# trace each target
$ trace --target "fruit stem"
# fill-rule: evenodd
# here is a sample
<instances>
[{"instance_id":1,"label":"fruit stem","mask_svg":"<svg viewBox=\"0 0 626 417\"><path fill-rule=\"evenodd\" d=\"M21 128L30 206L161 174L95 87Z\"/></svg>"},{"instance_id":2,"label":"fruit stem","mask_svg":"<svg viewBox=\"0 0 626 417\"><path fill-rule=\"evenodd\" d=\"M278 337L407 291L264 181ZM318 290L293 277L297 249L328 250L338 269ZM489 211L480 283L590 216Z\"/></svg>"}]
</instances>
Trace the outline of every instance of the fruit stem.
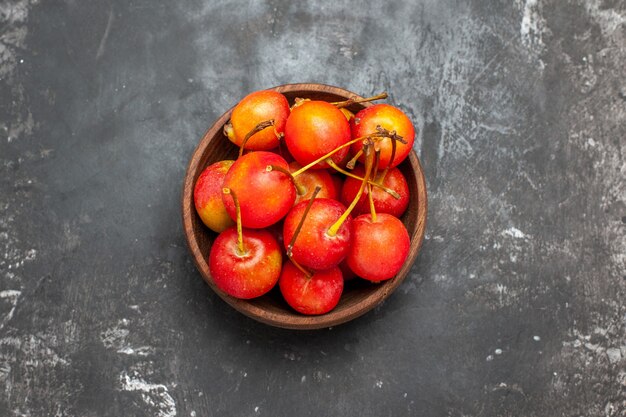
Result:
<instances>
[{"instance_id":1,"label":"fruit stem","mask_svg":"<svg viewBox=\"0 0 626 417\"><path fill-rule=\"evenodd\" d=\"M397 134L395 130L391 131L378 125L377 124L376 129L377 133L382 135L382 137L390 138L391 139L395 141L398 141L404 144L408 144L408 142L401 136Z\"/></svg>"},{"instance_id":2,"label":"fruit stem","mask_svg":"<svg viewBox=\"0 0 626 417\"><path fill-rule=\"evenodd\" d=\"M231 188L224 187L222 191L225 194L229 194L232 196L233 200L236 210L236 220L238 240L237 250L237 254L241 256L245 255L246 252L243 241L243 235L241 217L241 210L239 202L235 192Z\"/></svg>"},{"instance_id":3,"label":"fruit stem","mask_svg":"<svg viewBox=\"0 0 626 417\"><path fill-rule=\"evenodd\" d=\"M351 145L360 141L367 141L371 143L374 141L378 141L382 139L379 138L384 138L391 137L391 132L379 126L377 128L378 132L356 138L349 141L337 147L325 155L319 158L296 171L291 174L296 177L313 166L323 161L336 153L340 150ZM395 140L403 140L401 136L395 135L394 132L394 136L398 138Z\"/></svg>"},{"instance_id":4,"label":"fruit stem","mask_svg":"<svg viewBox=\"0 0 626 417\"><path fill-rule=\"evenodd\" d=\"M372 177L375 183L376 181L376 175L378 174L378 170L380 159L381 150L379 149L375 151L374 164L371 175L371 179Z\"/></svg>"},{"instance_id":5,"label":"fruit stem","mask_svg":"<svg viewBox=\"0 0 626 417\"><path fill-rule=\"evenodd\" d=\"M306 190L302 185L297 183L295 179L293 174L288 170L280 166L274 165L268 165L267 164L266 169L267 172L276 171L283 173L289 177L294 185L297 191L297 195L302 195L306 194Z\"/></svg>"},{"instance_id":6,"label":"fruit stem","mask_svg":"<svg viewBox=\"0 0 626 417\"><path fill-rule=\"evenodd\" d=\"M326 159L326 163L338 172L354 179L362 181L364 177L361 177L343 169L336 164L332 159ZM400 199L400 195L394 190L384 186L384 185L375 181L368 180L368 184L375 186L381 189L389 194L396 199Z\"/></svg>"},{"instance_id":7,"label":"fruit stem","mask_svg":"<svg viewBox=\"0 0 626 417\"><path fill-rule=\"evenodd\" d=\"M383 172L378 180L381 184L384 180L395 158L396 149L397 145L395 140L392 139L392 146L390 158L388 163Z\"/></svg>"},{"instance_id":8,"label":"fruit stem","mask_svg":"<svg viewBox=\"0 0 626 417\"><path fill-rule=\"evenodd\" d=\"M373 152L371 151L372 141L368 139L365 139L363 148L366 157L365 172L361 186L359 190L350 205L337 221L328 229L327 234L332 237L336 235L338 231L352 211L358 202L362 195L366 185L369 180L372 168L372 164Z\"/></svg>"},{"instance_id":9,"label":"fruit stem","mask_svg":"<svg viewBox=\"0 0 626 417\"><path fill-rule=\"evenodd\" d=\"M303 267L290 256L288 255L289 260L293 263L292 264L302 272L305 274L306 278L310 279L313 275L314 274L310 271L309 271Z\"/></svg>"},{"instance_id":10,"label":"fruit stem","mask_svg":"<svg viewBox=\"0 0 626 417\"><path fill-rule=\"evenodd\" d=\"M240 146L239 153L239 157L241 157L243 153L245 145L252 136L257 133L270 126L274 126L274 119L270 119L259 123L251 130L247 133L242 142Z\"/></svg>"},{"instance_id":11,"label":"fruit stem","mask_svg":"<svg viewBox=\"0 0 626 417\"><path fill-rule=\"evenodd\" d=\"M293 247L298 236L303 226L305 220L318 193L320 192L321 188L320 186L316 186L308 203L299 222L289 243L286 252L288 257L296 267L300 270L309 278L312 276L311 272L306 270L293 259Z\"/></svg>"},{"instance_id":12,"label":"fruit stem","mask_svg":"<svg viewBox=\"0 0 626 417\"><path fill-rule=\"evenodd\" d=\"M368 195L370 210L372 219L372 223L377 221L377 217L373 198L372 193L372 185L368 183Z\"/></svg>"},{"instance_id":13,"label":"fruit stem","mask_svg":"<svg viewBox=\"0 0 626 417\"><path fill-rule=\"evenodd\" d=\"M344 101L330 103L336 106L337 108L341 108L349 106L353 104L358 103L369 102L381 99L386 99L389 95L385 92L382 93L371 97L365 98L354 98L354 97Z\"/></svg>"},{"instance_id":14,"label":"fruit stem","mask_svg":"<svg viewBox=\"0 0 626 417\"><path fill-rule=\"evenodd\" d=\"M357 161L361 156L363 154L363 150L361 148L355 155L354 157L347 162L346 167L351 170L354 169L355 166Z\"/></svg>"}]
</instances>

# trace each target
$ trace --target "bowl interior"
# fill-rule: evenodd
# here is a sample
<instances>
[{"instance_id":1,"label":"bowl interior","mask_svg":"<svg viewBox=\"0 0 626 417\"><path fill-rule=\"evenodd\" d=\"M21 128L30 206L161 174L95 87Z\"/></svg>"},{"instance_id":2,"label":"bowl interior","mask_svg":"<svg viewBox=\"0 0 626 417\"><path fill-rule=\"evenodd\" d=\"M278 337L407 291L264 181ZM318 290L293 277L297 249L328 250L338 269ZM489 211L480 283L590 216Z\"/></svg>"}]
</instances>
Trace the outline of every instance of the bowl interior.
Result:
<instances>
[{"instance_id":1,"label":"bowl interior","mask_svg":"<svg viewBox=\"0 0 626 417\"><path fill-rule=\"evenodd\" d=\"M194 152L190 161L185 178L182 199L182 212L185 235L195 263L204 279L219 296L236 309L249 317L270 325L286 328L299 329L312 329L330 327L353 319L372 309L381 302L399 286L408 273L422 244L425 228L427 201L424 174L414 150L399 167L407 180L410 193L409 207L401 219L407 228L411 241L411 246L407 260L397 275L391 279L379 284L373 284L361 279L347 280L342 297L337 307L327 314L316 316L304 316L292 310L282 298L277 287L264 296L251 300L237 299L226 294L215 286L209 272L208 261L211 245L217 234L204 226L196 212L193 202L193 188L198 177L205 167L220 160L236 158L238 150L224 135L222 131L224 125L230 118L232 108L218 119L207 131ZM335 87L318 84L291 84L271 88L284 94L292 105L296 97L330 101L340 101L359 96L349 91ZM355 112L372 104L352 104L348 109Z\"/></svg>"}]
</instances>

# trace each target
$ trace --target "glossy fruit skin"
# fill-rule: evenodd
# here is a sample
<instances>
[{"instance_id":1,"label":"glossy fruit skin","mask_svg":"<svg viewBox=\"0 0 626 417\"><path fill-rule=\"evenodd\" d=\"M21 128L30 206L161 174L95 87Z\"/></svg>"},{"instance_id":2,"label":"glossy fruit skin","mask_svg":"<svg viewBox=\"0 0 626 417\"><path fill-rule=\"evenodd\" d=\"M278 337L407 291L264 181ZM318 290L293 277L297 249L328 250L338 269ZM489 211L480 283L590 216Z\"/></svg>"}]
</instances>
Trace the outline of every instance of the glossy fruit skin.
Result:
<instances>
[{"instance_id":1,"label":"glossy fruit skin","mask_svg":"<svg viewBox=\"0 0 626 417\"><path fill-rule=\"evenodd\" d=\"M307 201L311 198L316 186L320 186L321 189L315 198L328 198L338 200L339 196L339 190L336 186L336 184L329 172L325 170L307 170L296 177L296 181L300 188L306 190L305 194L297 194L294 205L302 201ZM290 172L294 172L303 167L295 161L293 162L289 163Z\"/></svg>"},{"instance_id":2,"label":"glossy fruit skin","mask_svg":"<svg viewBox=\"0 0 626 417\"><path fill-rule=\"evenodd\" d=\"M383 181L384 186L397 192L400 196L399 200L379 187L372 187L372 193L375 209L377 213L387 213L399 218L407 209L409 202L409 190L407 182L404 176L398 168L393 168L388 171ZM341 193L340 201L348 206L352 202L358 192L362 182L363 181L348 177L344 182ZM368 188L366 187L353 212L356 215L370 213ZM364 169L361 164L353 170L353 173L361 177L364 175Z\"/></svg>"},{"instance_id":3,"label":"glossy fruit skin","mask_svg":"<svg viewBox=\"0 0 626 417\"><path fill-rule=\"evenodd\" d=\"M234 108L232 112L230 122L232 129L225 128L226 135L235 145L240 146L246 135L260 123L272 119L274 120L274 127L268 127L254 134L245 145L245 149L252 150L269 150L277 148L279 140L274 132L283 133L286 121L290 113L289 103L283 94L269 90L262 90L250 94L243 98Z\"/></svg>"},{"instance_id":4,"label":"glossy fruit skin","mask_svg":"<svg viewBox=\"0 0 626 417\"><path fill-rule=\"evenodd\" d=\"M228 214L224 206L222 199L222 189L224 179L227 172L234 162L233 160L224 160L215 163L204 169L198 178L194 187L194 202L196 210L203 223L212 230L219 233L234 225L235 223Z\"/></svg>"},{"instance_id":5,"label":"glossy fruit skin","mask_svg":"<svg viewBox=\"0 0 626 417\"><path fill-rule=\"evenodd\" d=\"M247 299L258 297L270 291L278 281L281 272L282 258L280 247L273 236L267 231L263 230L243 229L243 240L247 253L241 256L237 252L237 232L236 227L231 227L222 232L215 240L211 248L209 259L209 267L212 278L217 287L226 293L236 298Z\"/></svg>"},{"instance_id":6,"label":"glossy fruit skin","mask_svg":"<svg viewBox=\"0 0 626 417\"><path fill-rule=\"evenodd\" d=\"M241 206L242 226L249 228L263 228L275 223L282 219L292 207L296 197L295 185L287 175L278 171L267 171L267 165L281 166L285 170L289 169L286 161L279 155L271 152L261 151L247 153L236 160L227 173L225 177L223 186L234 190ZM226 210L232 219L236 220L236 211L232 196L224 193L222 197Z\"/></svg>"},{"instance_id":7,"label":"glossy fruit skin","mask_svg":"<svg viewBox=\"0 0 626 417\"><path fill-rule=\"evenodd\" d=\"M285 126L285 142L289 151L296 161L304 166L323 156L343 144L347 143L351 139L350 126L344 114L332 104L321 101L306 101L293 108ZM339 164L349 151L349 146L334 154L330 159ZM327 168L328 164L324 162L315 165L313 169Z\"/></svg>"},{"instance_id":8,"label":"glossy fruit skin","mask_svg":"<svg viewBox=\"0 0 626 417\"><path fill-rule=\"evenodd\" d=\"M294 260L303 266L317 270L328 269L338 265L348 253L352 235L352 219L350 215L339 229L336 235L331 237L326 233L332 224L346 211L345 206L338 201L324 198L316 198L313 203L293 246L292 255ZM285 249L289 245L309 201L303 201L293 207L285 219L283 229Z\"/></svg>"},{"instance_id":9,"label":"glossy fruit skin","mask_svg":"<svg viewBox=\"0 0 626 417\"><path fill-rule=\"evenodd\" d=\"M315 315L324 314L332 310L339 302L343 289L343 278L341 272L338 267L320 271L314 271L313 275L309 278L289 261L284 266L279 281L279 287L284 298L289 305L295 310L306 315Z\"/></svg>"},{"instance_id":10,"label":"glossy fruit skin","mask_svg":"<svg viewBox=\"0 0 626 417\"><path fill-rule=\"evenodd\" d=\"M408 255L410 244L408 232L400 220L393 216L385 213L377 214L377 222L372 222L371 214L366 214L356 217L353 222L353 240L346 261L351 270L362 278L375 282L386 280L394 277L402 267Z\"/></svg>"},{"instance_id":11,"label":"glossy fruit skin","mask_svg":"<svg viewBox=\"0 0 626 417\"><path fill-rule=\"evenodd\" d=\"M377 132L376 127L380 126L390 131L394 131L403 138L408 144L397 142L396 152L391 167L395 167L407 157L411 150L414 142L415 130L413 125L408 117L399 109L393 106L386 104L377 104L359 111L351 122L352 137L356 138ZM381 141L376 143L375 148L381 150L381 155L379 165L379 169L384 169L389 165L391 157L392 147L391 138L385 138ZM358 142L352 145L352 151L354 155L363 147L362 142ZM364 163L364 156L358 159Z\"/></svg>"}]
</instances>

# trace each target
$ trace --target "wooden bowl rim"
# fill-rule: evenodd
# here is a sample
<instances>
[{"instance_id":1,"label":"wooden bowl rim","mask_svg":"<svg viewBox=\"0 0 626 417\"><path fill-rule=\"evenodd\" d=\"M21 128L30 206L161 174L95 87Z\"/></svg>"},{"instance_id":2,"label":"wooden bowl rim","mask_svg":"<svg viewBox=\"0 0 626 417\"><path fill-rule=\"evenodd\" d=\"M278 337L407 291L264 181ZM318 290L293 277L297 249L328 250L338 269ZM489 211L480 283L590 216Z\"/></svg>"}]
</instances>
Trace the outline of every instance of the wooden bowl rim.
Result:
<instances>
[{"instance_id":1,"label":"wooden bowl rim","mask_svg":"<svg viewBox=\"0 0 626 417\"><path fill-rule=\"evenodd\" d=\"M427 194L424 173L418 157L412 149L407 160L414 172L418 190L417 201L417 217L415 229L410 234L410 251L404 265L395 277L382 283L350 307L316 316L305 316L294 311L281 315L267 310L254 303L254 300L244 300L233 297L220 290L213 282L210 275L208 263L203 255L192 225L192 216L197 215L193 201L193 190L195 182L203 167L198 166L210 143L212 138L221 132L225 123L229 120L234 106L218 118L206 131L193 153L185 174L181 198L182 202L182 219L185 236L195 264L204 280L219 297L238 311L251 318L268 325L289 329L306 330L326 328L338 325L354 319L373 309L394 292L407 276L421 248L424 238L427 214ZM296 93L301 92L326 93L348 98L353 97L360 98L362 97L348 90L329 85L313 83L296 83L267 88L282 93ZM362 107L369 107L373 103L362 103Z\"/></svg>"}]
</instances>

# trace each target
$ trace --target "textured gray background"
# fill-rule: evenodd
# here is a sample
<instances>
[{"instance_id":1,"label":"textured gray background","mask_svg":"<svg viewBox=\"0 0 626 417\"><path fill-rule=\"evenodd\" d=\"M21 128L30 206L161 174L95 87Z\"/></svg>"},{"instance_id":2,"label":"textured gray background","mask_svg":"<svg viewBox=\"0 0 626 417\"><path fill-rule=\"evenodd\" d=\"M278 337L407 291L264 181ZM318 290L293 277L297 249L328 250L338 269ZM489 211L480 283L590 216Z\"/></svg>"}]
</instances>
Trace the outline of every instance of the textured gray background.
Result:
<instances>
[{"instance_id":1,"label":"textured gray background","mask_svg":"<svg viewBox=\"0 0 626 417\"><path fill-rule=\"evenodd\" d=\"M626 5L623 0L413 1L392 2L310 1L0 1L0 415L5 416L569 416L623 416L626 411L626 30ZM430 207L425 245L407 280L385 304L354 322L328 330L300 333L261 326L231 309L210 291L193 266L182 236L179 199L186 162L202 134L214 119L250 91L284 83L311 81L333 84L367 95L386 90L420 130L414 144L427 173Z\"/></svg>"}]
</instances>

